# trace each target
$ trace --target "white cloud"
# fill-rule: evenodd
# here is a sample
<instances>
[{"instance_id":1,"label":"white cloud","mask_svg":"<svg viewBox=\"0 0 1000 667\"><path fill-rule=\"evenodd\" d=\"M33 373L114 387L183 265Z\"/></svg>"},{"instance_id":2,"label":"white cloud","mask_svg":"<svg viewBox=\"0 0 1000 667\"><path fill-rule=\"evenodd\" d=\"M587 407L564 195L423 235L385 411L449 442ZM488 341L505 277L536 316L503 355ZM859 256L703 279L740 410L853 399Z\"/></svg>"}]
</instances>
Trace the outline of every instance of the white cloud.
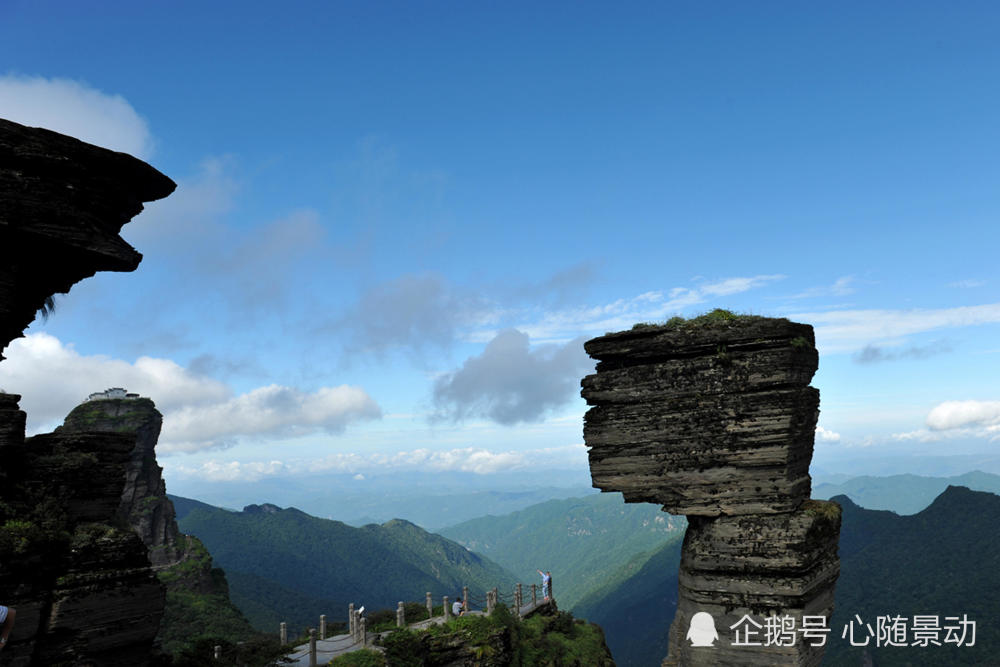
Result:
<instances>
[{"instance_id":1,"label":"white cloud","mask_svg":"<svg viewBox=\"0 0 1000 667\"><path fill-rule=\"evenodd\" d=\"M577 467L587 464L587 450L583 443L565 446L517 451L493 451L476 447L457 448L449 450L432 450L424 448L392 453L372 453L363 455L355 453L337 453L318 460L249 462L211 460L198 466L178 466L175 470L181 476L209 481L257 481L261 478L330 472L353 474L354 479L365 479L365 472L383 473L387 471L414 470L426 472L458 471L479 474L487 474L516 470Z\"/></svg>"},{"instance_id":2,"label":"white cloud","mask_svg":"<svg viewBox=\"0 0 1000 667\"><path fill-rule=\"evenodd\" d=\"M987 281L974 279L965 279L962 280L951 282L946 285L949 287L967 289L977 288L985 285Z\"/></svg>"},{"instance_id":3,"label":"white cloud","mask_svg":"<svg viewBox=\"0 0 1000 667\"><path fill-rule=\"evenodd\" d=\"M68 412L92 392L119 385L142 395L154 397L159 409L166 413L183 405L216 402L228 399L231 392L223 383L192 373L170 360L142 356L132 363L102 355L84 356L52 335L40 332L13 341L6 350L7 359L0 364L0 386L8 392L22 394L21 407L28 413L29 431L59 423Z\"/></svg>"},{"instance_id":4,"label":"white cloud","mask_svg":"<svg viewBox=\"0 0 1000 667\"><path fill-rule=\"evenodd\" d=\"M269 385L218 403L184 406L165 415L163 432L158 450L165 453L180 451L195 451L228 446L235 437L271 437L282 438L297 437L320 431L340 434L352 420L379 418L381 412L376 402L361 388L344 385L336 387L323 387L313 393L306 393L290 387Z\"/></svg>"},{"instance_id":5,"label":"white cloud","mask_svg":"<svg viewBox=\"0 0 1000 667\"><path fill-rule=\"evenodd\" d=\"M821 354L857 351L869 345L898 346L903 337L933 330L1000 323L1000 303L939 309L888 310L849 310L822 312L806 312L789 315L789 319L812 324L815 329L818 348Z\"/></svg>"},{"instance_id":6,"label":"white cloud","mask_svg":"<svg viewBox=\"0 0 1000 667\"><path fill-rule=\"evenodd\" d=\"M565 404L578 395L580 377L593 370L593 362L583 350L583 338L577 338L562 346L548 345L531 349L528 334L513 329L500 332L486 347L481 355L468 358L460 368L437 378L434 385L434 401L438 410L435 417L459 421L483 416L503 425L541 421L546 413Z\"/></svg>"},{"instance_id":7,"label":"white cloud","mask_svg":"<svg viewBox=\"0 0 1000 667\"><path fill-rule=\"evenodd\" d=\"M1000 425L1000 401L984 401L968 400L966 401L948 401L941 403L933 408L928 415L926 422L930 429L940 431L968 427L988 427Z\"/></svg>"},{"instance_id":8,"label":"white cloud","mask_svg":"<svg viewBox=\"0 0 1000 667\"><path fill-rule=\"evenodd\" d=\"M147 161L153 152L153 139L146 122L121 95L110 95L80 82L67 79L7 75L0 77L0 109L4 118L30 127L43 127L106 148L127 153Z\"/></svg>"},{"instance_id":9,"label":"white cloud","mask_svg":"<svg viewBox=\"0 0 1000 667\"><path fill-rule=\"evenodd\" d=\"M840 441L841 437L839 433L828 430L821 426L816 426L816 436L819 440L829 442L835 442Z\"/></svg>"},{"instance_id":10,"label":"white cloud","mask_svg":"<svg viewBox=\"0 0 1000 667\"><path fill-rule=\"evenodd\" d=\"M0 386L9 392L22 394L21 406L28 414L30 433L53 428L91 392L117 385L153 399L164 416L164 424L157 450L162 453L203 450L228 446L238 438L293 437L319 431L339 433L352 421L379 417L380 410L376 402L361 388L349 386L323 387L311 393L276 385L261 387L236 397L227 385L209 377L196 374L167 359L141 357L132 363L100 355L83 356L48 333L35 333L11 343L7 350L8 359L0 364Z\"/></svg>"},{"instance_id":11,"label":"white cloud","mask_svg":"<svg viewBox=\"0 0 1000 667\"><path fill-rule=\"evenodd\" d=\"M687 309L703 304L708 304L711 300L763 287L786 277L779 274L770 274L747 277L732 277L713 282L701 282L692 287L675 287L665 292L649 291L628 299L619 299L611 303L590 307L566 309L547 312L538 321L518 323L515 328L530 335L534 342L549 343L559 342L564 343L583 334L598 335L608 332L628 329L638 322L662 321ZM497 330L481 330L469 338L478 342L486 342L498 334Z\"/></svg>"}]
</instances>

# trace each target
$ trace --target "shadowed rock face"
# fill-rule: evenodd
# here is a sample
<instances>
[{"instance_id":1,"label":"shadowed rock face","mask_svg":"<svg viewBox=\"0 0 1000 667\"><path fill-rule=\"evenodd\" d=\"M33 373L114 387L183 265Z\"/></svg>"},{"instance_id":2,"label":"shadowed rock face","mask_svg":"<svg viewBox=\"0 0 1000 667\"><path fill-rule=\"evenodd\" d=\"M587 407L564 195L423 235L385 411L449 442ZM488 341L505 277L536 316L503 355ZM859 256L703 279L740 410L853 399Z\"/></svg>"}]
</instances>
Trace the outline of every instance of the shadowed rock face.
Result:
<instances>
[{"instance_id":1,"label":"shadowed rock face","mask_svg":"<svg viewBox=\"0 0 1000 667\"><path fill-rule=\"evenodd\" d=\"M133 156L100 148L45 129L26 127L0 118L0 352L29 325L48 296L68 292L72 285L100 271L133 271L143 257L119 236L120 228L143 209L143 203L168 196L176 186L169 178Z\"/></svg>"},{"instance_id":2,"label":"shadowed rock face","mask_svg":"<svg viewBox=\"0 0 1000 667\"><path fill-rule=\"evenodd\" d=\"M669 326L643 326L588 341L584 349L598 361L596 374L584 377L582 395L591 406L585 417L584 430L594 487L623 493L627 502L655 502L671 513L689 515L679 575L678 607L670 633L670 653L664 665L819 665L823 652L818 639L805 641L802 632L764 646L765 630L759 629L760 646L740 646L734 627L746 617L763 625L768 616L783 617L796 628L832 614L834 585L840 568L836 553L840 524L839 506L832 503L808 500L811 484L808 472L819 405L819 392L808 385L819 363L811 327L781 319L724 316L702 318ZM686 637L693 617L701 611L712 615L718 636L709 646L696 646Z\"/></svg>"},{"instance_id":3,"label":"shadowed rock face","mask_svg":"<svg viewBox=\"0 0 1000 667\"><path fill-rule=\"evenodd\" d=\"M25 415L18 407L19 395L0 394L0 602L17 608L17 622L3 655L4 665L73 665L86 658L104 666L141 667L148 663L164 603L163 588L152 572L143 542L118 516L127 469L137 442L134 433L61 432L24 439ZM0 352L23 331L49 296L66 292L77 282L101 270L132 271L142 256L118 236L121 227L143 209L143 202L166 197L176 187L172 181L148 165L128 155L93 146L54 132L0 120Z\"/></svg>"},{"instance_id":4,"label":"shadowed rock face","mask_svg":"<svg viewBox=\"0 0 1000 667\"><path fill-rule=\"evenodd\" d=\"M84 402L72 410L56 433L114 432L128 434L132 437L134 445L131 451L117 507L117 518L133 529L149 550L149 558L154 567L175 564L184 552L185 543L177 528L173 505L167 497L161 469L156 460L155 448L162 425L162 416L149 398L132 399L109 399Z\"/></svg>"}]
</instances>

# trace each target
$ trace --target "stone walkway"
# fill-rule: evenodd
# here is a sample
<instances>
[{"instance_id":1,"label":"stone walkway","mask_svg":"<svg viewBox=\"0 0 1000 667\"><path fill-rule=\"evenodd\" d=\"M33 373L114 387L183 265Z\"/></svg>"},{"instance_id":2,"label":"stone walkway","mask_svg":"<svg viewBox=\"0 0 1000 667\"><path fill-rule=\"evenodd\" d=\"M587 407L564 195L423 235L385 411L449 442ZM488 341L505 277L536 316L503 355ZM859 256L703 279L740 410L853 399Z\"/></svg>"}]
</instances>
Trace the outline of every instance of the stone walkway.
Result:
<instances>
[{"instance_id":1,"label":"stone walkway","mask_svg":"<svg viewBox=\"0 0 1000 667\"><path fill-rule=\"evenodd\" d=\"M348 634L334 636L323 640L317 639L317 654L316 665L321 666L327 665L335 657L364 648L359 641L357 642ZM289 657L294 661L290 664L296 667L310 667L309 642L295 648ZM446 621L443 615L407 625L409 629L417 630L426 628L434 624L442 624ZM530 603L521 607L520 615L523 619L540 608L549 605L548 601L539 601L534 605ZM377 646L371 644L380 633L368 633L368 648L380 650ZM484 611L471 611L466 614L474 617L484 615Z\"/></svg>"}]
</instances>

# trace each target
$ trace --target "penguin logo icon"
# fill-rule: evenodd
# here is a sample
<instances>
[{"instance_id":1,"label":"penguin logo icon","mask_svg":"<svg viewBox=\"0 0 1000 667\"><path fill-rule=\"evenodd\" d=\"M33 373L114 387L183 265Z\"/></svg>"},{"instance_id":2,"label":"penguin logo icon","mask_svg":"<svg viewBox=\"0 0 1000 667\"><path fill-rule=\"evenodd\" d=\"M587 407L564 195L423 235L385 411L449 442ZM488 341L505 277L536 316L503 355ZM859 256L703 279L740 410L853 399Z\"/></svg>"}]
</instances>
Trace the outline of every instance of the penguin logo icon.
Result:
<instances>
[{"instance_id":1,"label":"penguin logo icon","mask_svg":"<svg viewBox=\"0 0 1000 667\"><path fill-rule=\"evenodd\" d=\"M695 647L713 647L713 644L719 637L715 627L714 619L708 612L698 612L692 616L686 638L691 641L691 645Z\"/></svg>"}]
</instances>

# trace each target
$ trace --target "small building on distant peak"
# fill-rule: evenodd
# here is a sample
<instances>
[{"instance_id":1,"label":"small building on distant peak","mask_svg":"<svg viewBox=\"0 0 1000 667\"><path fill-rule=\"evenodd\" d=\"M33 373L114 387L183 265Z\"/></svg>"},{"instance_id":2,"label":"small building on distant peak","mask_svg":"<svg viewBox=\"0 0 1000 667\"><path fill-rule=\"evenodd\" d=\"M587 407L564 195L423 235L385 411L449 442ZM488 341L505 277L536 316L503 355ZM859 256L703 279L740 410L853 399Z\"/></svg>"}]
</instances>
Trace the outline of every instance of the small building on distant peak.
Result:
<instances>
[{"instance_id":1,"label":"small building on distant peak","mask_svg":"<svg viewBox=\"0 0 1000 667\"><path fill-rule=\"evenodd\" d=\"M90 394L84 401L117 399L136 399L141 397L136 393L128 393L125 388L116 387L114 388L110 388L102 392L95 392Z\"/></svg>"}]
</instances>

